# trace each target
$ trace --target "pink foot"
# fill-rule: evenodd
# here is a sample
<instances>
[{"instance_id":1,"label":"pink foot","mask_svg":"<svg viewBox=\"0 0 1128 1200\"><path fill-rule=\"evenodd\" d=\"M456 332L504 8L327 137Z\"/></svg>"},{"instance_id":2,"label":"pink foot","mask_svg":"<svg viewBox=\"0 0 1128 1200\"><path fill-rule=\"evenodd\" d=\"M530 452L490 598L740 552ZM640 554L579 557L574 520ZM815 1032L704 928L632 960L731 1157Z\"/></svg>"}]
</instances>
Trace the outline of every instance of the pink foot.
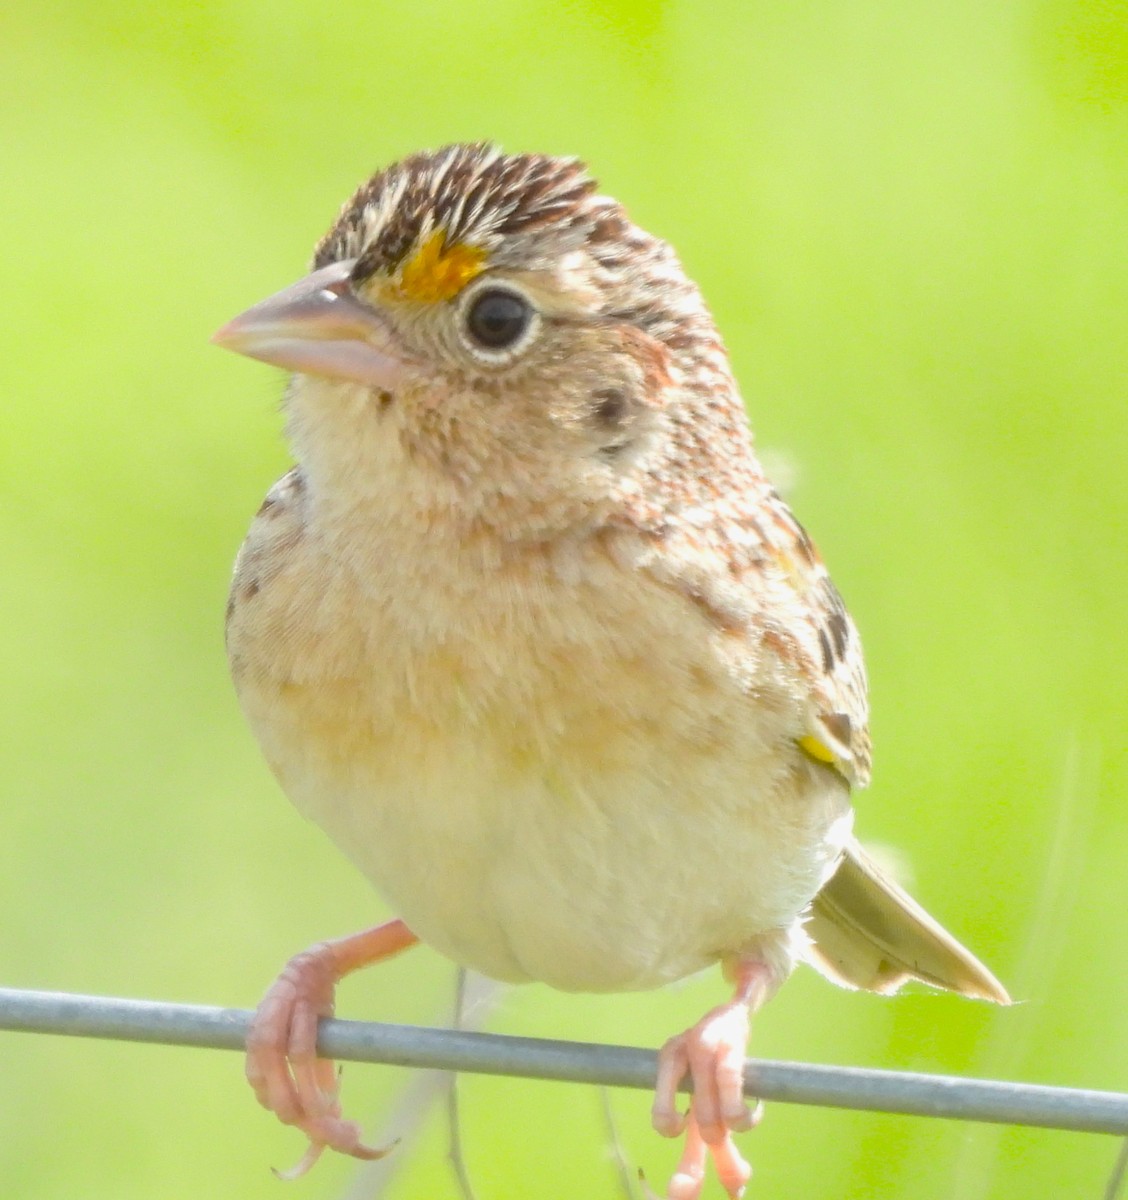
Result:
<instances>
[{"instance_id":1,"label":"pink foot","mask_svg":"<svg viewBox=\"0 0 1128 1200\"><path fill-rule=\"evenodd\" d=\"M325 1147L367 1160L380 1158L389 1151L364 1145L358 1124L341 1118L336 1067L332 1062L316 1057L318 1019L333 1015L335 985L343 976L360 967L386 959L418 941L400 920L346 938L318 945L293 957L258 1006L247 1039L246 1075L260 1103L285 1123L301 1129L311 1142L302 1160L287 1172L275 1172L286 1179L300 1177L314 1165Z\"/></svg>"},{"instance_id":2,"label":"pink foot","mask_svg":"<svg viewBox=\"0 0 1128 1200\"><path fill-rule=\"evenodd\" d=\"M772 992L777 982L771 968L757 959L736 965L737 990L733 1000L712 1010L691 1029L669 1040L660 1051L652 1123L658 1132L671 1138L685 1131L686 1141L683 1156L668 1189L668 1200L697 1200L704 1182L706 1155L712 1157L720 1182L732 1200L741 1197L752 1170L737 1150L730 1134L752 1128L761 1119L762 1107L749 1108L743 1096L743 1071L751 1014ZM688 1073L694 1086L688 1114L678 1111L677 1089Z\"/></svg>"}]
</instances>

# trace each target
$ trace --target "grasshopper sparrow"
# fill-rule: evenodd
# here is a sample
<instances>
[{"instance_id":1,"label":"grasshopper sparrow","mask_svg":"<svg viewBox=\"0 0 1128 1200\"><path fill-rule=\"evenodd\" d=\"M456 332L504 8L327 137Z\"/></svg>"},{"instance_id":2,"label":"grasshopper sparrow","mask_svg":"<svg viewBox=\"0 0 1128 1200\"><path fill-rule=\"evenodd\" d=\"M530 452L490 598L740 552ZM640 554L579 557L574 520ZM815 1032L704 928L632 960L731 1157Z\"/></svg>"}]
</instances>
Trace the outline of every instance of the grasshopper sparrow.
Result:
<instances>
[{"instance_id":1,"label":"grasshopper sparrow","mask_svg":"<svg viewBox=\"0 0 1128 1200\"><path fill-rule=\"evenodd\" d=\"M297 464L267 495L237 560L227 622L231 667L243 709L281 786L401 912L402 919L297 955L265 996L248 1042L248 1075L261 1102L310 1138L301 1171L327 1146L362 1158L378 1155L341 1114L332 1064L315 1058L316 1026L341 976L421 941L487 976L584 992L652 989L720 962L734 996L663 1047L652 1118L659 1133L687 1136L670 1197L697 1197L710 1154L729 1196L739 1196L750 1173L730 1135L751 1125L741 1077L750 1017L804 957L844 986L891 992L907 979L1005 1003L1007 994L987 969L876 868L852 836L851 791L869 780L866 684L858 635L809 537L762 474L723 343L700 294L667 244L636 227L573 159L501 152L479 143L412 155L364 183L317 247L310 275L234 319L215 336L218 344L287 369L286 426ZM678 1111L676 1088L688 1073L695 1089L686 1115Z\"/></svg>"}]
</instances>

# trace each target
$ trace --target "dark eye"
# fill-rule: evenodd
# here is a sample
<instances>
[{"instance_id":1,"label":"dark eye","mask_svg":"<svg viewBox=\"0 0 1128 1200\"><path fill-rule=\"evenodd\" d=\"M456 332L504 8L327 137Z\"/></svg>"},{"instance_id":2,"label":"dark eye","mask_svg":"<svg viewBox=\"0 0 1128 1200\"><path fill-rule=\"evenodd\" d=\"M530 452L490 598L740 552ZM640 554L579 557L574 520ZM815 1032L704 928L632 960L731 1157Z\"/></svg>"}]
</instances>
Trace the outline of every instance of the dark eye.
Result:
<instances>
[{"instance_id":1,"label":"dark eye","mask_svg":"<svg viewBox=\"0 0 1128 1200\"><path fill-rule=\"evenodd\" d=\"M507 290L494 289L481 292L472 302L467 313L466 321L468 330L474 341L484 348L495 350L506 349L516 344L527 330L532 317L532 309L526 300L516 293Z\"/></svg>"}]
</instances>

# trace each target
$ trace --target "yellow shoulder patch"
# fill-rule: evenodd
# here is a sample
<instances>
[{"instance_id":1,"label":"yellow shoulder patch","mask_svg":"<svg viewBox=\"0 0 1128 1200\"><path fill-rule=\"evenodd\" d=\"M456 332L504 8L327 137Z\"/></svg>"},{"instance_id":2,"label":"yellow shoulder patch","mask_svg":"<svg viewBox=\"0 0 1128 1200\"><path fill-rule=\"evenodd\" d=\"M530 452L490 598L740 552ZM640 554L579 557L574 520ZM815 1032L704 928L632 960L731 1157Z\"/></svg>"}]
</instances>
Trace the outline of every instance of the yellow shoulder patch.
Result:
<instances>
[{"instance_id":1,"label":"yellow shoulder patch","mask_svg":"<svg viewBox=\"0 0 1128 1200\"><path fill-rule=\"evenodd\" d=\"M797 740L797 745L810 757L820 762L837 766L838 758L825 744L813 735L806 735Z\"/></svg>"},{"instance_id":2,"label":"yellow shoulder patch","mask_svg":"<svg viewBox=\"0 0 1128 1200\"><path fill-rule=\"evenodd\" d=\"M436 229L402 268L398 282L398 291L408 299L422 303L434 303L450 299L484 269L486 253L482 248L462 243L446 246L444 232Z\"/></svg>"}]
</instances>

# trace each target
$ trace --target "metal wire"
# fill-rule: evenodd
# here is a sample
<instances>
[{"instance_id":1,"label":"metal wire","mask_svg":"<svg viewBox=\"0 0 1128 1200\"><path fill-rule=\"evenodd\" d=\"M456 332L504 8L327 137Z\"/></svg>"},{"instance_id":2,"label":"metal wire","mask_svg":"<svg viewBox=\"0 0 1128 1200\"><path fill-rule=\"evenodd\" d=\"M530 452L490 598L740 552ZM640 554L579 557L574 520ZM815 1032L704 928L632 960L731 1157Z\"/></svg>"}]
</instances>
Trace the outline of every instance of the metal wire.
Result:
<instances>
[{"instance_id":1,"label":"metal wire","mask_svg":"<svg viewBox=\"0 0 1128 1200\"><path fill-rule=\"evenodd\" d=\"M745 1069L746 1094L774 1101L1128 1136L1128 1094L926 1074L749 1059ZM342 1060L645 1089L654 1087L657 1057L655 1051L621 1046L531 1039L465 1031L323 1019L320 1026L319 1049L326 1057ZM0 1029L236 1050L242 1050L252 1013L243 1010L0 988Z\"/></svg>"}]
</instances>

